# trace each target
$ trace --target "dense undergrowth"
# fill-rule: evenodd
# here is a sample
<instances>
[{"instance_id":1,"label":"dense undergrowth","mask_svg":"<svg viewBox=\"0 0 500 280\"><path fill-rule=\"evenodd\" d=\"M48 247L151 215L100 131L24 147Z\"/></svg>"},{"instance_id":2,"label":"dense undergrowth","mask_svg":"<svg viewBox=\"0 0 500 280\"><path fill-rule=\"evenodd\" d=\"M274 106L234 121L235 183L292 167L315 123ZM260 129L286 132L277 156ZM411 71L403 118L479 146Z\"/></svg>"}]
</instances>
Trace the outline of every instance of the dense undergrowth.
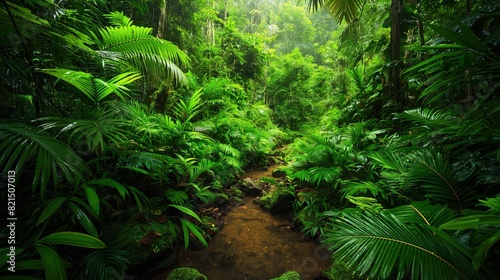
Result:
<instances>
[{"instance_id":1,"label":"dense undergrowth","mask_svg":"<svg viewBox=\"0 0 500 280\"><path fill-rule=\"evenodd\" d=\"M0 138L1 197L16 202L11 217L16 217L15 244L1 248L0 279L122 279L130 261L121 243L113 240L112 224L161 214L174 241L187 247L194 238L207 245L196 204L209 204L238 181L245 168L269 165L274 148L288 143L284 153L287 192L295 194L294 210L305 235L319 238L333 250L332 258L354 276L382 279L494 279L500 273L495 265L500 257L499 137L500 101L498 97L499 63L499 5L494 1L480 1L456 22L446 22L410 3L405 6L403 27L404 58L389 60L389 30L380 24L389 4L367 1L359 17L373 25L364 27L356 20L341 24L353 15L340 18L333 28L326 12L307 16L304 7L281 2L266 15L258 13L256 0L228 15L228 2L208 5L203 1L174 1L169 9L151 2L78 2L59 3L43 0L4 2L1 8L1 88L3 96ZM423 32L418 22L424 19L431 21L426 30L434 38L424 45L413 32ZM397 63L401 88L395 93L391 72ZM444 3L442 7L436 8L438 15L463 8ZM15 276L8 270L11 251L15 252ZM122 12L114 12L119 3L140 25ZM244 19L238 12L248 11L251 17ZM11 233L3 228L2 239Z\"/></svg>"}]
</instances>

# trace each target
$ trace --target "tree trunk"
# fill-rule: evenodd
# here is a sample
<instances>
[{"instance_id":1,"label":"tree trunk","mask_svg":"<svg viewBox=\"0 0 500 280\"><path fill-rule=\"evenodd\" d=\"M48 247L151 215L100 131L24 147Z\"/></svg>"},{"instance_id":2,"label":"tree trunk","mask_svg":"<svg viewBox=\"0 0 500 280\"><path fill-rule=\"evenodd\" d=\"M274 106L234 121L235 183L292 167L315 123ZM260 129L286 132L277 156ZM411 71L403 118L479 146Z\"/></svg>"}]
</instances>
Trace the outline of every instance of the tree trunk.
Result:
<instances>
[{"instance_id":1,"label":"tree trunk","mask_svg":"<svg viewBox=\"0 0 500 280\"><path fill-rule=\"evenodd\" d=\"M389 70L389 96L397 103L401 103L403 99L401 91L400 63L401 56L400 51L401 30L400 30L402 19L402 0L392 0L391 9L391 34L390 38L391 58L390 56L391 62Z\"/></svg>"},{"instance_id":2,"label":"tree trunk","mask_svg":"<svg viewBox=\"0 0 500 280\"><path fill-rule=\"evenodd\" d=\"M224 0L224 22L227 22L228 10L228 4L229 0Z\"/></svg>"},{"instance_id":3,"label":"tree trunk","mask_svg":"<svg viewBox=\"0 0 500 280\"><path fill-rule=\"evenodd\" d=\"M419 38L420 46L424 46L425 43L423 22L421 16L421 7L422 5L421 0L419 0L417 4L417 10L419 18L418 17L417 23L419 35Z\"/></svg>"},{"instance_id":4,"label":"tree trunk","mask_svg":"<svg viewBox=\"0 0 500 280\"><path fill-rule=\"evenodd\" d=\"M168 19L167 8L167 1L169 0L163 0L165 1L160 1L159 6L158 28L157 29L156 36L163 39L166 39L167 19Z\"/></svg>"}]
</instances>

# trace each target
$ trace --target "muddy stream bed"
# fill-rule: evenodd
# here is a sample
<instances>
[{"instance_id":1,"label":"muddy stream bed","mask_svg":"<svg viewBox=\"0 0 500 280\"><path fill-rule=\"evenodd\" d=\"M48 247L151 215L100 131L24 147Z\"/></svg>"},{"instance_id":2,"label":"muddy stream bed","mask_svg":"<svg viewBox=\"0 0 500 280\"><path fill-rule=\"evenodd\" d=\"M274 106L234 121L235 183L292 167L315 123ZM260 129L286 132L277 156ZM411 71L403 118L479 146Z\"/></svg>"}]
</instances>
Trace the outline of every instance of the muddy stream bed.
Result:
<instances>
[{"instance_id":1,"label":"muddy stream bed","mask_svg":"<svg viewBox=\"0 0 500 280\"><path fill-rule=\"evenodd\" d=\"M301 233L292 229L286 216L280 215L271 215L268 211L264 211L257 203L253 202L254 198L247 196L244 200L244 205L234 207L224 218L224 227L210 239L208 248L200 250L195 250L180 248L178 251L179 257L175 267L190 267L195 268L208 277L209 280L243 279L262 280L274 278L290 270L296 270L304 280L311 279L320 279L321 272L330 266L329 253L315 241L304 242ZM270 176L272 169L265 171L248 172L245 176L257 181L262 176ZM153 279L165 279L170 271L168 271Z\"/></svg>"}]
</instances>

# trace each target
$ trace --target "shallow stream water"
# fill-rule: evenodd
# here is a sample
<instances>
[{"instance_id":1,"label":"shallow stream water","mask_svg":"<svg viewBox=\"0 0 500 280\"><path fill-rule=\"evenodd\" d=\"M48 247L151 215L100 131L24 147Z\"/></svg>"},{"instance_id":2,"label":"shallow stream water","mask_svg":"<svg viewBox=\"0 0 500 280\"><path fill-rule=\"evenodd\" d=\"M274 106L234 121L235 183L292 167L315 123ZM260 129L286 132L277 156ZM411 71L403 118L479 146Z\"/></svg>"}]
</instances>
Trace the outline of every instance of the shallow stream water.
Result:
<instances>
[{"instance_id":1,"label":"shallow stream water","mask_svg":"<svg viewBox=\"0 0 500 280\"><path fill-rule=\"evenodd\" d=\"M198 251L179 249L179 258L175 267L192 267L197 269L211 280L241 279L262 280L274 278L290 270L296 270L304 280L313 279L321 275L321 271L330 266L329 253L315 241L303 242L301 233L292 230L285 216L273 215L263 209L256 203L252 202L253 197L246 197L244 205L236 207L227 214L224 221L225 225L209 242L209 247ZM270 174L270 171L259 173L257 178L252 174L246 174L249 178L256 179ZM157 279L165 279L169 272L165 272L162 277Z\"/></svg>"}]
</instances>

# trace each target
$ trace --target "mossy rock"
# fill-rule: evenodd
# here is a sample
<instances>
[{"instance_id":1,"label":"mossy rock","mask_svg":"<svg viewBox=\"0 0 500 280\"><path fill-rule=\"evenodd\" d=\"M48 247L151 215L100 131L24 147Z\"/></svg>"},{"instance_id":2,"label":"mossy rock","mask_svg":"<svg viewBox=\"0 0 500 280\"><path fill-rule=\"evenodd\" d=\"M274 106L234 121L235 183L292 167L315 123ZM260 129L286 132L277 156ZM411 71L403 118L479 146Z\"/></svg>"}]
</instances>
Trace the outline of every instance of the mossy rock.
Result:
<instances>
[{"instance_id":1,"label":"mossy rock","mask_svg":"<svg viewBox=\"0 0 500 280\"><path fill-rule=\"evenodd\" d=\"M123 241L125 245L124 250L128 252L128 258L130 262L129 267L132 268L140 266L146 263L150 263L151 260L164 253L172 249L173 244L175 241L167 226L154 221L147 223L143 223L138 221L134 221L121 226L116 234L117 234L116 238ZM144 244L141 240L147 235L151 235L150 244Z\"/></svg>"},{"instance_id":2,"label":"mossy rock","mask_svg":"<svg viewBox=\"0 0 500 280\"><path fill-rule=\"evenodd\" d=\"M197 270L193 268L187 267L180 267L182 268L177 268L172 271L165 280L208 280L208 278Z\"/></svg>"},{"instance_id":3,"label":"mossy rock","mask_svg":"<svg viewBox=\"0 0 500 280\"><path fill-rule=\"evenodd\" d=\"M273 192L271 198L269 211L273 214L281 213L285 213L291 210L292 209L292 205L295 199L295 197L294 193L290 188L286 187L277 187Z\"/></svg>"},{"instance_id":4,"label":"mossy rock","mask_svg":"<svg viewBox=\"0 0 500 280\"><path fill-rule=\"evenodd\" d=\"M269 210L271 205L271 201L272 195L268 194L260 198L259 203L262 208L266 210Z\"/></svg>"},{"instance_id":5,"label":"mossy rock","mask_svg":"<svg viewBox=\"0 0 500 280\"><path fill-rule=\"evenodd\" d=\"M348 269L346 266L341 263L334 261L332 265L327 269L323 271L322 272L322 276L330 280L360 280L365 279L367 278L362 278L353 273L352 270Z\"/></svg>"},{"instance_id":6,"label":"mossy rock","mask_svg":"<svg viewBox=\"0 0 500 280\"><path fill-rule=\"evenodd\" d=\"M287 175L287 173L282 169L278 168L272 171L272 177L276 178L280 178L285 179Z\"/></svg>"},{"instance_id":7,"label":"mossy rock","mask_svg":"<svg viewBox=\"0 0 500 280\"><path fill-rule=\"evenodd\" d=\"M260 195L262 191L261 188L258 187L253 180L249 178L245 178L241 183L241 190L247 194L251 195L252 196L256 196Z\"/></svg>"},{"instance_id":8,"label":"mossy rock","mask_svg":"<svg viewBox=\"0 0 500 280\"><path fill-rule=\"evenodd\" d=\"M300 227L315 221L316 217L315 216L314 211L309 208L303 208L296 214L295 219L295 225L299 227Z\"/></svg>"},{"instance_id":9,"label":"mossy rock","mask_svg":"<svg viewBox=\"0 0 500 280\"><path fill-rule=\"evenodd\" d=\"M243 196L243 192L239 189L236 187L231 187L231 189L229 191L229 195L235 197L241 198Z\"/></svg>"},{"instance_id":10,"label":"mossy rock","mask_svg":"<svg viewBox=\"0 0 500 280\"><path fill-rule=\"evenodd\" d=\"M242 199L238 197L231 197L230 200L232 204L232 205L239 206L240 206L245 204L243 200L244 199Z\"/></svg>"},{"instance_id":11,"label":"mossy rock","mask_svg":"<svg viewBox=\"0 0 500 280\"><path fill-rule=\"evenodd\" d=\"M227 195L223 193L216 193L215 205L219 206L223 205L229 202L229 199Z\"/></svg>"},{"instance_id":12,"label":"mossy rock","mask_svg":"<svg viewBox=\"0 0 500 280\"><path fill-rule=\"evenodd\" d=\"M279 277L271 279L272 280L300 280L302 279L299 273L295 271L289 271L283 274Z\"/></svg>"},{"instance_id":13,"label":"mossy rock","mask_svg":"<svg viewBox=\"0 0 500 280\"><path fill-rule=\"evenodd\" d=\"M202 227L208 235L212 235L218 232L219 230L219 229L216 225L216 219L211 216L202 216L201 219L203 223L202 222Z\"/></svg>"}]
</instances>

